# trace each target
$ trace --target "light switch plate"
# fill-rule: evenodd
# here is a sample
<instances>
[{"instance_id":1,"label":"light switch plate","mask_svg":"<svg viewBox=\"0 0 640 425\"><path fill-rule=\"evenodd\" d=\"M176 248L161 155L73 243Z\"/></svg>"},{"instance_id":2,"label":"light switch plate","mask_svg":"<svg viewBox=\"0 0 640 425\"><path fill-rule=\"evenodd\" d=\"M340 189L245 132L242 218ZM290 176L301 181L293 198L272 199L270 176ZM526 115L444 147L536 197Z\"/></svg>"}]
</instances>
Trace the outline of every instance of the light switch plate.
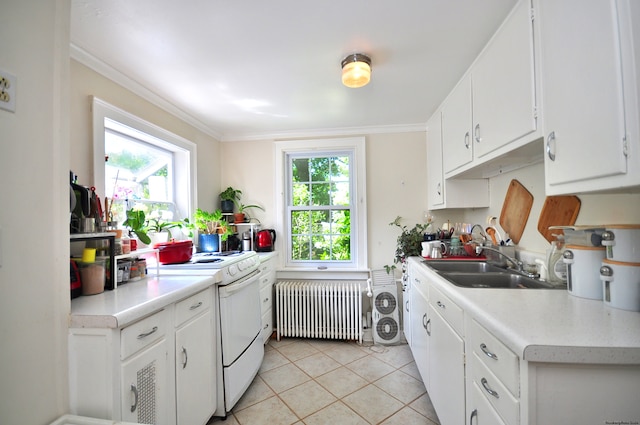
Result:
<instances>
[{"instance_id":1,"label":"light switch plate","mask_svg":"<svg viewBox=\"0 0 640 425\"><path fill-rule=\"evenodd\" d=\"M1 69L0 70L0 109L6 110L10 112L15 112L16 86L16 77L13 75Z\"/></svg>"}]
</instances>

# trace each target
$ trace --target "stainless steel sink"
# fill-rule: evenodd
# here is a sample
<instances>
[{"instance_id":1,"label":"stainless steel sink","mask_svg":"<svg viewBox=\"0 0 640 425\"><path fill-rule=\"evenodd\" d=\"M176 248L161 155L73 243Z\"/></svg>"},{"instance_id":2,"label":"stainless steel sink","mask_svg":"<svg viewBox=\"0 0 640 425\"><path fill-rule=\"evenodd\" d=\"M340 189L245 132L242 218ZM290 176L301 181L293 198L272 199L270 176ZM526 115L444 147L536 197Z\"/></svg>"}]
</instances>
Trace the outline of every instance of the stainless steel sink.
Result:
<instances>
[{"instance_id":1,"label":"stainless steel sink","mask_svg":"<svg viewBox=\"0 0 640 425\"><path fill-rule=\"evenodd\" d=\"M440 274L447 280L457 286L471 288L495 288L518 289L555 289L556 287L546 282L531 278L511 272L507 272L465 273L447 272Z\"/></svg>"},{"instance_id":2,"label":"stainless steel sink","mask_svg":"<svg viewBox=\"0 0 640 425\"><path fill-rule=\"evenodd\" d=\"M543 281L525 276L513 270L502 268L483 261L459 260L425 260L424 263L453 284L460 287L473 288L533 289L563 289Z\"/></svg>"},{"instance_id":3,"label":"stainless steel sink","mask_svg":"<svg viewBox=\"0 0 640 425\"><path fill-rule=\"evenodd\" d=\"M482 261L460 260L424 260L424 263L438 272L449 272L472 273L501 272L507 272L507 270Z\"/></svg>"}]
</instances>

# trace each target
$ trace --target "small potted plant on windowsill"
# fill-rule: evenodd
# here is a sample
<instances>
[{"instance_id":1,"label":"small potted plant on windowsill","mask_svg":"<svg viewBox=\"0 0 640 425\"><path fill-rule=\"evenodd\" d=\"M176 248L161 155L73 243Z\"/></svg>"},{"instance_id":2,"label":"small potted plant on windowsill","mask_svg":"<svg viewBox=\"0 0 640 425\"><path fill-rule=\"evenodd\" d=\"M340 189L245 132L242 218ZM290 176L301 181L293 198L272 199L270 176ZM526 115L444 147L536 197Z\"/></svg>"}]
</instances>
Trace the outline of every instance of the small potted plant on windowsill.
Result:
<instances>
[{"instance_id":1,"label":"small potted plant on windowsill","mask_svg":"<svg viewBox=\"0 0 640 425\"><path fill-rule=\"evenodd\" d=\"M232 213L234 209L234 202L239 201L242 193L240 190L233 189L232 187L229 187L220 193L221 209L223 213Z\"/></svg>"},{"instance_id":2,"label":"small potted plant on windowsill","mask_svg":"<svg viewBox=\"0 0 640 425\"><path fill-rule=\"evenodd\" d=\"M234 201L234 202L237 208L237 212L234 215L234 219L235 223L244 223L245 221L246 215L245 211L248 209L252 208L256 208L264 211L264 208L258 205L253 204L249 205L242 204L242 203L237 200Z\"/></svg>"},{"instance_id":3,"label":"small potted plant on windowsill","mask_svg":"<svg viewBox=\"0 0 640 425\"><path fill-rule=\"evenodd\" d=\"M151 240L146 231L145 224L145 215L144 211L131 209L126 211L126 215L127 219L123 222L123 226L127 227L131 230L129 231L134 233L142 243L147 245L151 243Z\"/></svg>"},{"instance_id":4,"label":"small potted plant on windowsill","mask_svg":"<svg viewBox=\"0 0 640 425\"><path fill-rule=\"evenodd\" d=\"M182 222L173 222L163 221L158 218L152 218L147 220L145 229L153 243L159 243L166 242L173 238L173 236L170 229L174 228L182 228Z\"/></svg>"},{"instance_id":5,"label":"small potted plant on windowsill","mask_svg":"<svg viewBox=\"0 0 640 425\"><path fill-rule=\"evenodd\" d=\"M220 250L220 241L226 241L229 236L234 233L224 220L223 214L220 209L210 212L204 211L198 208L194 216L194 225L199 231L199 246L202 251L211 252L216 252Z\"/></svg>"}]
</instances>

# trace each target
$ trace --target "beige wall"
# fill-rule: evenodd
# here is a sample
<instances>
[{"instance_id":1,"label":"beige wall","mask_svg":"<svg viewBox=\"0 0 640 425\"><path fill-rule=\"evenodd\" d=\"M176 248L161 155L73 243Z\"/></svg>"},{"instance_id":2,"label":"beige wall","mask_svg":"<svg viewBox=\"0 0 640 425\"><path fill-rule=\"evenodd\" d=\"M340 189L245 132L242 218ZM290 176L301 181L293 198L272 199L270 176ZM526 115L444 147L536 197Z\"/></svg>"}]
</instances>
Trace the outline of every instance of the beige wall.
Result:
<instances>
[{"instance_id":1,"label":"beige wall","mask_svg":"<svg viewBox=\"0 0 640 425\"><path fill-rule=\"evenodd\" d=\"M399 215L411 227L417 222L422 223L426 210L426 135L422 132L382 134L366 135L368 230L368 267L375 269L392 264L396 238L399 233L398 229L387 225ZM275 175L274 142L269 140L262 141L222 143L221 155L224 159L222 165L222 187L232 186L243 191L242 202L247 203L255 203L265 207L266 212L254 211L253 215L261 221L265 227L271 227L275 223L274 184Z\"/></svg>"},{"instance_id":2,"label":"beige wall","mask_svg":"<svg viewBox=\"0 0 640 425\"><path fill-rule=\"evenodd\" d=\"M0 110L0 311L0 424L40 425L49 423L68 410L67 325L69 306L69 244L68 239L69 205L68 166L69 162L68 89L69 74L68 55L69 1L3 0L0 16L0 68L17 77L15 113Z\"/></svg>"},{"instance_id":3,"label":"beige wall","mask_svg":"<svg viewBox=\"0 0 640 425\"><path fill-rule=\"evenodd\" d=\"M123 110L197 144L197 198L196 205L204 209L212 209L217 202L220 184L220 147L218 141L169 113L76 61L71 59L71 88L70 92L71 108L71 156L70 167L79 177L79 182L84 185L93 185L92 117L90 107L90 96L95 96Z\"/></svg>"}]
</instances>

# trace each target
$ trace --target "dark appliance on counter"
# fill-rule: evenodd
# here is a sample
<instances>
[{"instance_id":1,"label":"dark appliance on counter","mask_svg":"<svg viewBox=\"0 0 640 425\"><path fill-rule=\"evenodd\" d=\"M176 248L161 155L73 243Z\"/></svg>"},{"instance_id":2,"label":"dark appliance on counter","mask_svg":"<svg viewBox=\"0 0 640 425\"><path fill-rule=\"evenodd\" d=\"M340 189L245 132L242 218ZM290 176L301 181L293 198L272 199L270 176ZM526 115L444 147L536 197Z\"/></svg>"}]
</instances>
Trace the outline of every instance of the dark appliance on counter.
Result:
<instances>
[{"instance_id":1,"label":"dark appliance on counter","mask_svg":"<svg viewBox=\"0 0 640 425\"><path fill-rule=\"evenodd\" d=\"M258 252L270 252L274 250L274 246L276 239L276 235L275 230L271 229L265 229L257 232L256 236L255 245L255 250Z\"/></svg>"}]
</instances>

